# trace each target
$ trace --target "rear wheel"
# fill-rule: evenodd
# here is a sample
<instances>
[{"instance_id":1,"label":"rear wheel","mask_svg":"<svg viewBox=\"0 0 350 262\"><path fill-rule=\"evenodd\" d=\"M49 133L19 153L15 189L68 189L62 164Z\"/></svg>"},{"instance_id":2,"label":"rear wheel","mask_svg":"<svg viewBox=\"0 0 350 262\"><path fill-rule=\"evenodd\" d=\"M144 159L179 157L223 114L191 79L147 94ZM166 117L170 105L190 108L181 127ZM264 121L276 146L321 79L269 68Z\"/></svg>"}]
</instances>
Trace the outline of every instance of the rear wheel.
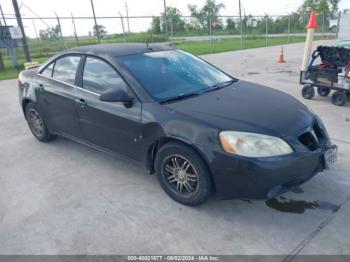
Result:
<instances>
[{"instance_id":1,"label":"rear wheel","mask_svg":"<svg viewBox=\"0 0 350 262\"><path fill-rule=\"evenodd\" d=\"M347 96L344 92L338 91L337 91L333 93L331 99L332 99L332 103L337 106L341 106L345 105L345 104L347 100Z\"/></svg>"},{"instance_id":2,"label":"rear wheel","mask_svg":"<svg viewBox=\"0 0 350 262\"><path fill-rule=\"evenodd\" d=\"M318 87L317 90L318 94L322 97L325 97L329 95L330 91L330 89L328 88L322 87Z\"/></svg>"},{"instance_id":3,"label":"rear wheel","mask_svg":"<svg viewBox=\"0 0 350 262\"><path fill-rule=\"evenodd\" d=\"M32 133L39 141L44 142L48 142L54 140L57 136L54 135L49 132L47 126L46 126L42 117L33 103L28 103L26 106L25 113L27 122L30 129Z\"/></svg>"},{"instance_id":4,"label":"rear wheel","mask_svg":"<svg viewBox=\"0 0 350 262\"><path fill-rule=\"evenodd\" d=\"M187 146L177 143L171 143L164 145L157 153L155 161L155 166L158 180L164 191L173 199L183 204L193 206L199 205L207 201L210 195L212 186L211 178L208 170L203 160L194 150Z\"/></svg>"},{"instance_id":5,"label":"rear wheel","mask_svg":"<svg viewBox=\"0 0 350 262\"><path fill-rule=\"evenodd\" d=\"M305 85L302 89L302 94L303 98L307 99L311 99L313 98L315 94L315 90L314 90L313 86L309 85Z\"/></svg>"}]
</instances>

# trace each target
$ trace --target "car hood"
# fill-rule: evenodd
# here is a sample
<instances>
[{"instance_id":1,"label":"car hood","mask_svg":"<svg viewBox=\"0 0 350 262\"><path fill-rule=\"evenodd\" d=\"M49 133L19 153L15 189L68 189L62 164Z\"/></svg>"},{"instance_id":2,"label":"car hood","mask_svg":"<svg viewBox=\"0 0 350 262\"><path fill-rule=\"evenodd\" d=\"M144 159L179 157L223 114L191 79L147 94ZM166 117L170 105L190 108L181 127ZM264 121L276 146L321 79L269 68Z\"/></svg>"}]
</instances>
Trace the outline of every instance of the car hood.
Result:
<instances>
[{"instance_id":1,"label":"car hood","mask_svg":"<svg viewBox=\"0 0 350 262\"><path fill-rule=\"evenodd\" d=\"M231 130L253 132L261 133L280 136L294 136L302 131L313 122L313 115L303 104L291 96L284 93L268 87L244 81L237 81L230 86L211 92L205 93L199 96L193 97L167 104L168 108L174 111L205 122L209 125L221 130Z\"/></svg>"}]
</instances>

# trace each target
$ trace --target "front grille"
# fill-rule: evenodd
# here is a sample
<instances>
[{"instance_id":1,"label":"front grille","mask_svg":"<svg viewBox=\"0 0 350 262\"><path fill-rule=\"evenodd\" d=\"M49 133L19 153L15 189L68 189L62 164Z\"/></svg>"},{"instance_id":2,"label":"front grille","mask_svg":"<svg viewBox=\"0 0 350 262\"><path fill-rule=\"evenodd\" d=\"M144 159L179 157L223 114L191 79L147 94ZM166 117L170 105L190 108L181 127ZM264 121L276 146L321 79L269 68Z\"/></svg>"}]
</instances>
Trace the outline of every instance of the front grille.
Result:
<instances>
[{"instance_id":1,"label":"front grille","mask_svg":"<svg viewBox=\"0 0 350 262\"><path fill-rule=\"evenodd\" d=\"M320 127L316 121L315 121L311 129L299 136L299 141L310 150L313 151L314 151L320 147L324 143L326 139L323 131Z\"/></svg>"}]
</instances>

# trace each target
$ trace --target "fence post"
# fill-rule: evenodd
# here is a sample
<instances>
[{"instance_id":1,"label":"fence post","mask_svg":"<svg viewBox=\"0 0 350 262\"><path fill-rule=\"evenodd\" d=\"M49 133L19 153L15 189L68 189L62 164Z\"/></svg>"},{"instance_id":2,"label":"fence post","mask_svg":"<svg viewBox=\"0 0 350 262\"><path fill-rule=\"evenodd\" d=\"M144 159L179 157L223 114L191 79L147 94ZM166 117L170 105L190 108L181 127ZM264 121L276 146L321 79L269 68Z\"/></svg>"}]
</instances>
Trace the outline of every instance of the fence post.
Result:
<instances>
[{"instance_id":1,"label":"fence post","mask_svg":"<svg viewBox=\"0 0 350 262\"><path fill-rule=\"evenodd\" d=\"M170 41L172 44L173 38L173 26L172 17L170 17L170 33L171 37Z\"/></svg>"},{"instance_id":2,"label":"fence post","mask_svg":"<svg viewBox=\"0 0 350 262\"><path fill-rule=\"evenodd\" d=\"M12 66L17 69L19 68L17 57L15 50L16 49L9 47L11 48L6 49L8 50L8 53L10 57Z\"/></svg>"},{"instance_id":3,"label":"fence post","mask_svg":"<svg viewBox=\"0 0 350 262\"><path fill-rule=\"evenodd\" d=\"M339 27L341 18L341 14L342 14L340 10L338 13L337 29L336 34L336 38L338 38L339 32Z\"/></svg>"},{"instance_id":4,"label":"fence post","mask_svg":"<svg viewBox=\"0 0 350 262\"><path fill-rule=\"evenodd\" d=\"M37 40L39 40L39 38L36 27L35 22L32 18L31 22L32 21L33 26Z\"/></svg>"},{"instance_id":5,"label":"fence post","mask_svg":"<svg viewBox=\"0 0 350 262\"><path fill-rule=\"evenodd\" d=\"M163 0L164 6L164 19L163 17L164 22L165 36L166 40L168 40L168 32L167 17L167 12L166 8L167 10L166 0Z\"/></svg>"},{"instance_id":6,"label":"fence post","mask_svg":"<svg viewBox=\"0 0 350 262\"><path fill-rule=\"evenodd\" d=\"M79 46L79 42L77 34L76 29L74 18L73 13L71 13L72 21L74 32L74 34L77 46Z\"/></svg>"},{"instance_id":7,"label":"fence post","mask_svg":"<svg viewBox=\"0 0 350 262\"><path fill-rule=\"evenodd\" d=\"M2 55L2 50L0 47L0 71L5 69L5 68ZM2 26L1 19L0 17L0 26Z\"/></svg>"},{"instance_id":8,"label":"fence post","mask_svg":"<svg viewBox=\"0 0 350 262\"><path fill-rule=\"evenodd\" d=\"M55 14L56 16L59 29L61 42L63 46L64 49L66 49L66 47L64 41L61 27L60 20L56 12Z\"/></svg>"},{"instance_id":9,"label":"fence post","mask_svg":"<svg viewBox=\"0 0 350 262\"><path fill-rule=\"evenodd\" d=\"M93 14L96 31L96 33L98 40L99 45L100 43L100 37L99 30L96 17L95 12L93 0L90 0Z\"/></svg>"},{"instance_id":10,"label":"fence post","mask_svg":"<svg viewBox=\"0 0 350 262\"><path fill-rule=\"evenodd\" d=\"M130 34L130 30L129 19L128 6L126 0L125 2L126 14L127 20L128 32L128 36Z\"/></svg>"},{"instance_id":11,"label":"fence post","mask_svg":"<svg viewBox=\"0 0 350 262\"><path fill-rule=\"evenodd\" d=\"M322 12L322 36L324 36L325 30L325 12Z\"/></svg>"},{"instance_id":12,"label":"fence post","mask_svg":"<svg viewBox=\"0 0 350 262\"><path fill-rule=\"evenodd\" d=\"M265 16L265 20L266 34L266 48L268 45L268 15Z\"/></svg>"},{"instance_id":13,"label":"fence post","mask_svg":"<svg viewBox=\"0 0 350 262\"><path fill-rule=\"evenodd\" d=\"M0 71L5 69L5 68L2 55L2 51L0 48Z\"/></svg>"},{"instance_id":14,"label":"fence post","mask_svg":"<svg viewBox=\"0 0 350 262\"><path fill-rule=\"evenodd\" d=\"M288 20L288 43L290 43L290 32L291 20L291 16L289 13Z\"/></svg>"},{"instance_id":15,"label":"fence post","mask_svg":"<svg viewBox=\"0 0 350 262\"><path fill-rule=\"evenodd\" d=\"M210 42L210 53L212 53L212 27L211 20L211 16L209 16L209 28Z\"/></svg>"},{"instance_id":16,"label":"fence post","mask_svg":"<svg viewBox=\"0 0 350 262\"><path fill-rule=\"evenodd\" d=\"M120 12L119 13L121 21L121 22L123 33L124 42L126 43L127 42L125 32L123 18Z\"/></svg>"},{"instance_id":17,"label":"fence post","mask_svg":"<svg viewBox=\"0 0 350 262\"><path fill-rule=\"evenodd\" d=\"M240 25L240 36L241 34L240 41L241 39L240 43L241 41L240 45L240 49L243 49L243 23L242 19L241 4L241 0L239 0L239 9Z\"/></svg>"}]
</instances>

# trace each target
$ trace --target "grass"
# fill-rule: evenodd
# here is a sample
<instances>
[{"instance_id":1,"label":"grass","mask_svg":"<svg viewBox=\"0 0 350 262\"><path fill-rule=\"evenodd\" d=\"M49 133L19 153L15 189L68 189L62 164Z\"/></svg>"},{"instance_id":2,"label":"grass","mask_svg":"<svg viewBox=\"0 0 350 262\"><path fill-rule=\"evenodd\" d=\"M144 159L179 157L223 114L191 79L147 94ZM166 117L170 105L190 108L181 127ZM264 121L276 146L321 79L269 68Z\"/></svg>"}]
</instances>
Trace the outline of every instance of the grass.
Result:
<instances>
[{"instance_id":1,"label":"grass","mask_svg":"<svg viewBox=\"0 0 350 262\"><path fill-rule=\"evenodd\" d=\"M226 39L222 40L213 40L211 46L209 41L187 42L173 44L177 48L185 50L195 55L200 55L239 50L240 48L240 39ZM60 41L52 42L48 41L30 40L29 43L32 56L34 61L41 63L54 54L63 49ZM17 78L18 74L23 68L24 61L22 49L18 48L19 65L20 65L18 69L14 69L6 56L4 59L6 69L0 72L0 80ZM129 35L128 42L144 42L148 40L151 42L159 42L164 41L164 36L160 35L151 35L148 33L138 33ZM252 36L244 38L243 45L244 49L257 48L266 46L266 39L258 36ZM268 46L283 45L288 44L288 38L285 37L268 38ZM105 43L117 43L124 42L124 38L120 35L106 37L100 42ZM90 37L83 38L79 38L79 45L97 44L97 40ZM76 46L77 44L74 38L65 38L65 44L68 48ZM289 38L289 43L305 42L305 37L299 37L293 36ZM316 37L316 39L324 39L326 38Z\"/></svg>"},{"instance_id":2,"label":"grass","mask_svg":"<svg viewBox=\"0 0 350 262\"><path fill-rule=\"evenodd\" d=\"M225 39L223 40L213 40L211 47L209 41L191 42L186 42L175 44L176 48L182 49L195 55L202 55L212 53L218 53L223 52L240 50L241 43L239 39ZM289 42L287 37L278 37L274 38L269 38L267 42L268 46L284 45L290 43L296 43L305 41L305 37L290 37ZM244 49L248 49L262 47L266 46L266 38L245 38L243 41L243 45ZM322 38L316 37L316 40Z\"/></svg>"},{"instance_id":3,"label":"grass","mask_svg":"<svg viewBox=\"0 0 350 262\"><path fill-rule=\"evenodd\" d=\"M25 61L23 58L18 60L19 64L19 68L13 68L9 59L4 59L5 70L1 71L0 72L0 80L4 80L17 78L18 75L21 70L23 70L24 66L23 66ZM47 60L48 57L46 56L41 56L43 57L38 57L34 60L40 63L41 63Z\"/></svg>"}]
</instances>

